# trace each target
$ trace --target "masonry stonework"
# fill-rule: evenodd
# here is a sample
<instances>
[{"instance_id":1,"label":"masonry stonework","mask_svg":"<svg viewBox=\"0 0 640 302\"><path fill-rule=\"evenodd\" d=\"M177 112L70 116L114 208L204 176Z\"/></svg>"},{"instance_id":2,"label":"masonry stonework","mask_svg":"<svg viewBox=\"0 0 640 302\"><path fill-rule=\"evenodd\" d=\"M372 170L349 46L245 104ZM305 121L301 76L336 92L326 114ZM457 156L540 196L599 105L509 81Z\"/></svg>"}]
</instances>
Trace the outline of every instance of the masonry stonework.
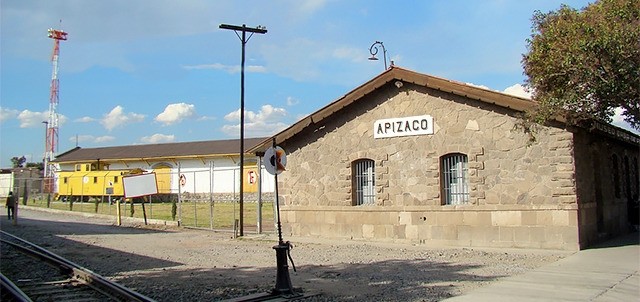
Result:
<instances>
[{"instance_id":1,"label":"masonry stonework","mask_svg":"<svg viewBox=\"0 0 640 302\"><path fill-rule=\"evenodd\" d=\"M343 110L332 120L303 135L304 139L286 144L289 171L280 175L280 193L284 204L282 208L285 231L293 235L330 237L352 239L395 241L466 246L521 247L578 249L578 212L574 174L572 133L564 129L545 127L534 144L530 145L527 136L514 128L519 119L504 108L416 85L405 85L399 90L393 85L387 85L377 93L366 96ZM441 205L440 157L450 152L468 155L469 203L464 205ZM373 139L373 125L376 120L430 114L434 121L434 135L427 135ZM364 158L374 160L375 167L376 205L352 206L351 163Z\"/></svg>"}]
</instances>

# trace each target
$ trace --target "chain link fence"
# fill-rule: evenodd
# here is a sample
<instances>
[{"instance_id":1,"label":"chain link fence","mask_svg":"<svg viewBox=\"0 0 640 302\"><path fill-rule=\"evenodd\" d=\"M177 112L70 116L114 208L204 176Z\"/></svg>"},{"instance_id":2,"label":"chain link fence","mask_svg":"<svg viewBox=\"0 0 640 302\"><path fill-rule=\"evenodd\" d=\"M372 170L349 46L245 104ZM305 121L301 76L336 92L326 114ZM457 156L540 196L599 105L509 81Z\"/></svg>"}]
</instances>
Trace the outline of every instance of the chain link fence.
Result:
<instances>
[{"instance_id":1,"label":"chain link fence","mask_svg":"<svg viewBox=\"0 0 640 302\"><path fill-rule=\"evenodd\" d=\"M238 168L187 169L179 172L155 172L158 188L158 194L140 198L127 199L123 197L122 178L117 179L106 171L93 171L86 173L75 173L56 180L55 190L47 190L48 180L39 177L5 178L0 179L0 194L4 201L10 190L15 194L20 205L24 205L79 212L103 214L115 216L119 209L122 217L130 217L152 219L178 222L181 226L233 232L237 234L240 215L243 215L243 230L250 233L274 232L275 228L274 196L273 192L259 193L259 185L251 184L245 187L243 198L243 213L240 213L240 202Z\"/></svg>"}]
</instances>

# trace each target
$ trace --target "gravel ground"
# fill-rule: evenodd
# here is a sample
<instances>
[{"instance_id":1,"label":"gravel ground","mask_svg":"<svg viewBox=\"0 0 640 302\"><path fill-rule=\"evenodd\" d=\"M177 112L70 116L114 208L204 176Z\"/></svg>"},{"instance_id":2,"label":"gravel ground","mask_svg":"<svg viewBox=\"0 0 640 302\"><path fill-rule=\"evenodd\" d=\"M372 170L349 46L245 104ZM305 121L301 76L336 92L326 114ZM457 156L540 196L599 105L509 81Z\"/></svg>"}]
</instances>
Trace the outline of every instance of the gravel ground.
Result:
<instances>
[{"instance_id":1,"label":"gravel ground","mask_svg":"<svg viewBox=\"0 0 640 302\"><path fill-rule=\"evenodd\" d=\"M255 293L268 292L275 287L276 273L276 261L273 246L277 244L277 235L248 235L239 239L230 238L232 234L172 227L131 225L116 227L110 219L29 210L23 207L20 211L19 223L15 226L2 215L1 229L22 237L141 293L159 301L215 301ZM291 252L297 273L289 263L291 281L295 289L307 293L320 293L312 301L435 301L463 294L507 276L519 274L568 256L572 252L541 250L507 249L452 248L417 245L308 238L283 238L295 244Z\"/></svg>"}]
</instances>

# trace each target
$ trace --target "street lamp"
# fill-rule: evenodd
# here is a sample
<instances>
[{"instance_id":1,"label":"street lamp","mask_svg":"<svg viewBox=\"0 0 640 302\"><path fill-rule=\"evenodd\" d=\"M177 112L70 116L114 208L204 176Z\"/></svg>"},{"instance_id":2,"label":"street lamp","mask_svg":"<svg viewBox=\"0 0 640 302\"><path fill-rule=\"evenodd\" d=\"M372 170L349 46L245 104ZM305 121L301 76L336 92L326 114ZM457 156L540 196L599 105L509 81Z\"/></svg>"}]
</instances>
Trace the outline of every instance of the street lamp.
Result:
<instances>
[{"instance_id":1,"label":"street lamp","mask_svg":"<svg viewBox=\"0 0 640 302\"><path fill-rule=\"evenodd\" d=\"M243 237L243 194L244 186L243 182L244 172L244 102L244 76L245 54L245 46L254 33L264 34L267 33L266 27L260 26L253 28L248 27L244 24L241 26L222 24L218 27L221 29L233 30L241 41L242 47L241 70L241 90L240 113L240 176L239 189L240 193L239 198L239 210L240 214L239 221L239 235ZM247 32L251 33L247 38L246 34ZM240 36L238 33L239 31L243 33Z\"/></svg>"},{"instance_id":2,"label":"street lamp","mask_svg":"<svg viewBox=\"0 0 640 302\"><path fill-rule=\"evenodd\" d=\"M383 51L383 55L385 70L387 70L387 63L386 54L386 50L383 44L383 42L377 41L376 41L371 45L370 50L371 57L367 58L370 60L376 61L379 59L375 56L378 52L378 49L377 44L378 46L379 44Z\"/></svg>"}]
</instances>

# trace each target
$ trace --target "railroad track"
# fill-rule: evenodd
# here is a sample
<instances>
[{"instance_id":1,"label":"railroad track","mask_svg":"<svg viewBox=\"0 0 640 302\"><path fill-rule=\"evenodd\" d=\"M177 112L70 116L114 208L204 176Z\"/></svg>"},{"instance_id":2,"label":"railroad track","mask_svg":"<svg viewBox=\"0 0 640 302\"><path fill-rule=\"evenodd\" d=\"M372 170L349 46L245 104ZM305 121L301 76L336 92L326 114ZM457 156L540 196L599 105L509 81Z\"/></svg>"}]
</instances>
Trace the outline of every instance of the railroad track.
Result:
<instances>
[{"instance_id":1,"label":"railroad track","mask_svg":"<svg viewBox=\"0 0 640 302\"><path fill-rule=\"evenodd\" d=\"M275 302L298 301L302 302L305 301L314 301L315 298L321 296L317 292L316 294L304 293L285 294L271 293L258 293L251 295L224 300L222 302Z\"/></svg>"},{"instance_id":2,"label":"railroad track","mask_svg":"<svg viewBox=\"0 0 640 302\"><path fill-rule=\"evenodd\" d=\"M0 230L0 238L3 261L20 262L14 263L14 268L0 274L0 283L2 290L1 301L140 301L155 301L150 298L122 286L34 244ZM25 254L31 257L24 257L18 254Z\"/></svg>"}]
</instances>

